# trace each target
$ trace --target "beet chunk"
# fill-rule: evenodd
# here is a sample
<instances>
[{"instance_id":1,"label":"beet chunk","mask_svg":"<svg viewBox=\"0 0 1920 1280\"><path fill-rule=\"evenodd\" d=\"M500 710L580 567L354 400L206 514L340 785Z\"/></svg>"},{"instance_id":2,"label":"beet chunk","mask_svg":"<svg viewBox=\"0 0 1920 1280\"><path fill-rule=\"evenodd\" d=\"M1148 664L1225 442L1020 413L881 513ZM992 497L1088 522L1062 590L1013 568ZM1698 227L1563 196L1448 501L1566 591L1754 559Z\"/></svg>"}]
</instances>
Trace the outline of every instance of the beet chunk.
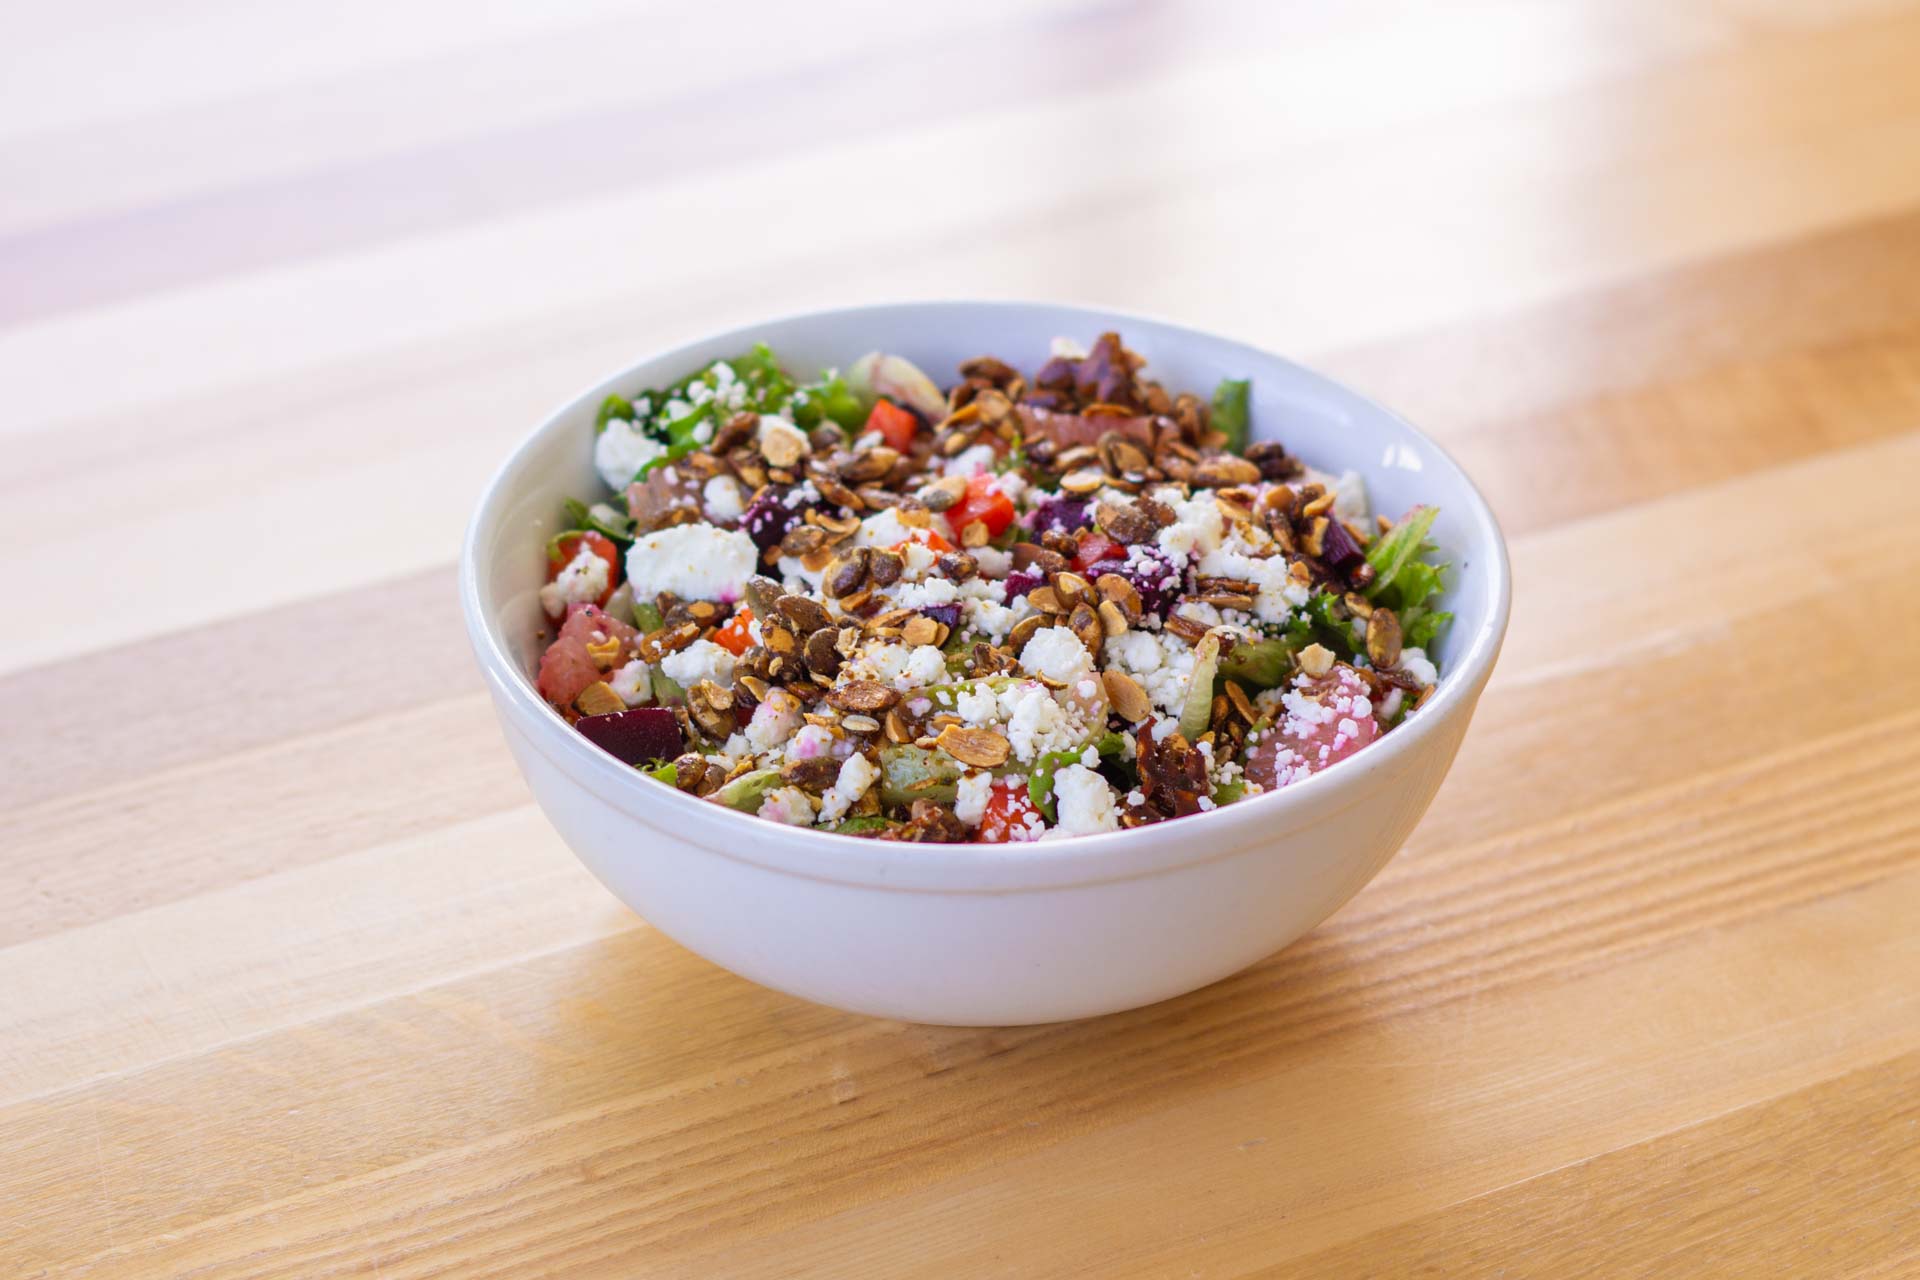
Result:
<instances>
[{"instance_id":1,"label":"beet chunk","mask_svg":"<svg viewBox=\"0 0 1920 1280\"><path fill-rule=\"evenodd\" d=\"M683 740L676 718L671 710L659 707L641 707L613 713L584 717L576 723L583 736L625 763L632 765L659 760L672 760L682 752Z\"/></svg>"}]
</instances>

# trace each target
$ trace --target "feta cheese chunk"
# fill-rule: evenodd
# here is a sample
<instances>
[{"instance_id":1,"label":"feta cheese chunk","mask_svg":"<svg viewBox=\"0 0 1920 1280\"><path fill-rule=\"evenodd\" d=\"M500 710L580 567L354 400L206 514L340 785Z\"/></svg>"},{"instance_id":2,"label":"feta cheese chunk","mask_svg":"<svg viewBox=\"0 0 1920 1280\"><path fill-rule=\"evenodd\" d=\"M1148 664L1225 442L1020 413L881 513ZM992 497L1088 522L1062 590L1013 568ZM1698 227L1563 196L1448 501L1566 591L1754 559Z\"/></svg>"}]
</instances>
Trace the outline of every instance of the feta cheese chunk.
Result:
<instances>
[{"instance_id":1,"label":"feta cheese chunk","mask_svg":"<svg viewBox=\"0 0 1920 1280\"><path fill-rule=\"evenodd\" d=\"M540 589L539 598L543 609L551 618L560 619L566 614L568 605L574 603L593 603L605 593L610 581L610 570L606 561L592 550L583 538L574 557L561 570L554 580Z\"/></svg>"},{"instance_id":2,"label":"feta cheese chunk","mask_svg":"<svg viewBox=\"0 0 1920 1280\"><path fill-rule=\"evenodd\" d=\"M1021 666L1030 674L1039 675L1066 685L1072 685L1092 670L1092 659L1085 646L1070 628L1063 626L1041 628L1029 639L1019 655Z\"/></svg>"},{"instance_id":3,"label":"feta cheese chunk","mask_svg":"<svg viewBox=\"0 0 1920 1280\"><path fill-rule=\"evenodd\" d=\"M1119 813L1112 788L1100 774L1080 764L1074 764L1056 773L1054 781L1054 795L1058 820L1057 831L1069 834L1089 834L1119 829Z\"/></svg>"},{"instance_id":4,"label":"feta cheese chunk","mask_svg":"<svg viewBox=\"0 0 1920 1280\"><path fill-rule=\"evenodd\" d=\"M738 521L744 512L744 500L742 487L738 480L730 476L721 475L710 478L703 487L703 498L705 513L709 521L720 523L733 523Z\"/></svg>"},{"instance_id":5,"label":"feta cheese chunk","mask_svg":"<svg viewBox=\"0 0 1920 1280\"><path fill-rule=\"evenodd\" d=\"M684 687L690 688L701 680L709 680L724 687L731 684L734 665L734 654L714 642L703 638L695 641L686 648L661 658L660 666L663 672Z\"/></svg>"},{"instance_id":6,"label":"feta cheese chunk","mask_svg":"<svg viewBox=\"0 0 1920 1280\"><path fill-rule=\"evenodd\" d=\"M865 793L879 776L879 771L865 756L855 753L843 762L834 784L823 797L818 820L822 825L838 822Z\"/></svg>"},{"instance_id":7,"label":"feta cheese chunk","mask_svg":"<svg viewBox=\"0 0 1920 1280\"><path fill-rule=\"evenodd\" d=\"M672 526L639 536L627 554L627 572L637 598L647 599L666 591L685 599L730 603L739 599L758 562L758 550L749 535L739 530L723 530L704 523Z\"/></svg>"},{"instance_id":8,"label":"feta cheese chunk","mask_svg":"<svg viewBox=\"0 0 1920 1280\"><path fill-rule=\"evenodd\" d=\"M631 422L613 418L597 437L594 449L594 464L603 481L616 492L624 490L641 468L666 452L666 446L646 436Z\"/></svg>"},{"instance_id":9,"label":"feta cheese chunk","mask_svg":"<svg viewBox=\"0 0 1920 1280\"><path fill-rule=\"evenodd\" d=\"M635 658L611 674L608 680L609 685L628 707L644 705L652 699L651 671L647 663Z\"/></svg>"},{"instance_id":10,"label":"feta cheese chunk","mask_svg":"<svg viewBox=\"0 0 1920 1280\"><path fill-rule=\"evenodd\" d=\"M1431 686L1437 684L1438 678L1437 668L1421 647L1403 648L1399 663L1401 669L1411 675L1424 686Z\"/></svg>"},{"instance_id":11,"label":"feta cheese chunk","mask_svg":"<svg viewBox=\"0 0 1920 1280\"><path fill-rule=\"evenodd\" d=\"M813 801L806 792L796 787L787 786L775 789L766 796L757 812L761 818L797 826L811 825L816 817Z\"/></svg>"},{"instance_id":12,"label":"feta cheese chunk","mask_svg":"<svg viewBox=\"0 0 1920 1280\"><path fill-rule=\"evenodd\" d=\"M954 807L955 816L970 826L978 826L983 818L990 795L993 779L991 774L984 772L973 772L961 777L957 787L957 796Z\"/></svg>"}]
</instances>

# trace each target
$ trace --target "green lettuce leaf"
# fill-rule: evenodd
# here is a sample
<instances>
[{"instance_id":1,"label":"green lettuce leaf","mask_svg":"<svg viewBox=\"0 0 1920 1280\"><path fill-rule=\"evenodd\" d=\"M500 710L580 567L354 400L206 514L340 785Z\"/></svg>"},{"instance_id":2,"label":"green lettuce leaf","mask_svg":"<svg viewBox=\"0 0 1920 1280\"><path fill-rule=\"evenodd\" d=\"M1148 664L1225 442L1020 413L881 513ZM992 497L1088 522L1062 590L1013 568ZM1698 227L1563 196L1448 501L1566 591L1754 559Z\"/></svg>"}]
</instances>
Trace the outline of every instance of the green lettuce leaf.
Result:
<instances>
[{"instance_id":1,"label":"green lettuce leaf","mask_svg":"<svg viewBox=\"0 0 1920 1280\"><path fill-rule=\"evenodd\" d=\"M1250 381L1243 379L1224 379L1217 386L1212 399L1211 426L1227 436L1226 447L1237 453L1245 450L1248 442L1250 429Z\"/></svg>"}]
</instances>

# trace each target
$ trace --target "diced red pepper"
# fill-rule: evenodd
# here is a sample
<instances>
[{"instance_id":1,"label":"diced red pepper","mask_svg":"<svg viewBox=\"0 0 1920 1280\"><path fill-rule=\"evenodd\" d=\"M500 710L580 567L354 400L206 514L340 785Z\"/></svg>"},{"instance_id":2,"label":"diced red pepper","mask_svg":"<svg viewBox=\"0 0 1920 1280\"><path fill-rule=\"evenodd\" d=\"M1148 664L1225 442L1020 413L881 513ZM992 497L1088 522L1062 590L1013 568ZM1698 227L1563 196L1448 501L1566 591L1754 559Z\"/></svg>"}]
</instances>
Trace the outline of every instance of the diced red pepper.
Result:
<instances>
[{"instance_id":1,"label":"diced red pepper","mask_svg":"<svg viewBox=\"0 0 1920 1280\"><path fill-rule=\"evenodd\" d=\"M954 549L953 544L938 532L930 528L919 530L918 536L891 545L888 550L899 551L911 541L920 542L936 552L948 552Z\"/></svg>"},{"instance_id":2,"label":"diced red pepper","mask_svg":"<svg viewBox=\"0 0 1920 1280\"><path fill-rule=\"evenodd\" d=\"M1103 561L1115 559L1125 559L1127 554L1125 546L1097 532L1087 531L1079 540L1074 561L1075 569L1083 574L1087 574Z\"/></svg>"},{"instance_id":3,"label":"diced red pepper","mask_svg":"<svg viewBox=\"0 0 1920 1280\"><path fill-rule=\"evenodd\" d=\"M1015 508L1011 498L999 489L995 476L978 475L968 479L966 493L945 512L949 522L956 531L964 530L969 524L978 521L984 524L990 538L999 536L1012 522L1015 516Z\"/></svg>"},{"instance_id":4,"label":"diced red pepper","mask_svg":"<svg viewBox=\"0 0 1920 1280\"><path fill-rule=\"evenodd\" d=\"M887 446L901 453L908 452L919 426L919 420L913 413L882 398L876 402L865 424L865 430L878 432Z\"/></svg>"},{"instance_id":5,"label":"diced red pepper","mask_svg":"<svg viewBox=\"0 0 1920 1280\"><path fill-rule=\"evenodd\" d=\"M754 618L750 608L742 604L732 618L714 634L713 639L715 643L731 652L737 657L754 643L748 628Z\"/></svg>"},{"instance_id":6,"label":"diced red pepper","mask_svg":"<svg viewBox=\"0 0 1920 1280\"><path fill-rule=\"evenodd\" d=\"M975 833L975 842L1002 843L1018 839L1031 839L1033 830L1027 824L1029 815L1037 814L1038 810L1031 800L1027 779L1023 776L996 779L991 787L981 822Z\"/></svg>"}]
</instances>

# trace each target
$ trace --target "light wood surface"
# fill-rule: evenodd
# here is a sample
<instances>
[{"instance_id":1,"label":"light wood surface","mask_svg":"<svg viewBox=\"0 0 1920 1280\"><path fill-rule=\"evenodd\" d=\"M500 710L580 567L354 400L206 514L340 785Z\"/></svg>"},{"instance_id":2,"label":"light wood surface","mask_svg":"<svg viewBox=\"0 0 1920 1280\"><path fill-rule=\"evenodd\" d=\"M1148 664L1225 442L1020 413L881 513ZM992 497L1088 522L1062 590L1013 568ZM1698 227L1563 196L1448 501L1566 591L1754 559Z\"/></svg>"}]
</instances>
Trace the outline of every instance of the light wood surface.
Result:
<instances>
[{"instance_id":1,"label":"light wood surface","mask_svg":"<svg viewBox=\"0 0 1920 1280\"><path fill-rule=\"evenodd\" d=\"M611 5L99 3L10 7L0 21L0 720L0 1275L41 1277L1906 1276L1920 1274L1920 201L1920 4L1756 0L973 5L862 10ZM848 1017L749 986L660 938L591 881L532 807L496 732L455 616L450 564L479 482L544 409L638 353L720 325L831 302L955 294L1063 298L1162 313L1305 357L1410 414L1478 476L1512 536L1516 598L1510 642L1452 777L1404 853L1344 911L1294 948L1187 999L1088 1023L1013 1030L936 1030Z\"/></svg>"}]
</instances>

